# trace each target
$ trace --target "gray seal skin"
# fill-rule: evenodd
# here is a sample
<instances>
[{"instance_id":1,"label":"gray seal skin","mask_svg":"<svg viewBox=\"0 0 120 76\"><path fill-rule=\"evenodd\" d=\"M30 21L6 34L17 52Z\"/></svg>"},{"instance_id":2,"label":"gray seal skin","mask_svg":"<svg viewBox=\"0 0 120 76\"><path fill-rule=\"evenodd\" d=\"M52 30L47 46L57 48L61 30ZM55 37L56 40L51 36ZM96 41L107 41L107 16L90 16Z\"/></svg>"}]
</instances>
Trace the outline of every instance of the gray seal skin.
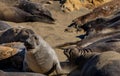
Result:
<instances>
[{"instance_id":1,"label":"gray seal skin","mask_svg":"<svg viewBox=\"0 0 120 76\"><path fill-rule=\"evenodd\" d=\"M87 23L80 27L83 29L85 30L83 31L87 31L86 32L85 36L88 36L92 34L97 34L95 33L99 34L97 33L103 33L101 34L112 32L119 31L120 27L120 14L116 14L118 15L113 16L110 18L99 18L95 20L91 21Z\"/></svg>"},{"instance_id":2,"label":"gray seal skin","mask_svg":"<svg viewBox=\"0 0 120 76\"><path fill-rule=\"evenodd\" d=\"M6 23L2 21L0 21L0 31L3 31L8 29L12 27Z\"/></svg>"},{"instance_id":3,"label":"gray seal skin","mask_svg":"<svg viewBox=\"0 0 120 76\"><path fill-rule=\"evenodd\" d=\"M23 72L5 72L1 70L0 71L0 76L47 76L39 73L35 73Z\"/></svg>"},{"instance_id":4,"label":"gray seal skin","mask_svg":"<svg viewBox=\"0 0 120 76\"><path fill-rule=\"evenodd\" d=\"M27 52L27 61L28 65L32 71L39 73L49 74L54 71L56 71L57 74L60 74L62 70L60 64L60 63L57 56L55 52L47 42L43 40L40 36L35 35L34 34L33 39L35 38L39 40L37 40L38 44L37 43L35 49L29 49L31 50Z\"/></svg>"}]
</instances>

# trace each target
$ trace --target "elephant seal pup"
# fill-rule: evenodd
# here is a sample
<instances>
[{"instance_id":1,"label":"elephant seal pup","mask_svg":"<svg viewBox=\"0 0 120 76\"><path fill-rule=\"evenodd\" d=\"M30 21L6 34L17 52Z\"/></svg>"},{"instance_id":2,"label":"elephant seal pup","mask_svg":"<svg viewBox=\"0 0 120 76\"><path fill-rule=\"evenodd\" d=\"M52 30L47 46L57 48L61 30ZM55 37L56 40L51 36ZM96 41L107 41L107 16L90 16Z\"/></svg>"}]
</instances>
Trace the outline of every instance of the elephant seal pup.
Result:
<instances>
[{"instance_id":1,"label":"elephant seal pup","mask_svg":"<svg viewBox=\"0 0 120 76\"><path fill-rule=\"evenodd\" d=\"M12 27L6 23L2 21L0 21L0 31L6 30L10 28Z\"/></svg>"},{"instance_id":2,"label":"elephant seal pup","mask_svg":"<svg viewBox=\"0 0 120 76\"><path fill-rule=\"evenodd\" d=\"M72 72L67 76L119 76L120 72L120 54L114 51L110 51L99 53L87 51L79 50L80 51L76 50L65 50L64 52L66 56L67 56L70 61L71 62L78 66L78 68L77 68Z\"/></svg>"},{"instance_id":3,"label":"elephant seal pup","mask_svg":"<svg viewBox=\"0 0 120 76\"><path fill-rule=\"evenodd\" d=\"M35 39L39 39L37 40L38 44L35 43L36 45L35 49L29 49L31 50L27 52L27 61L28 65L32 71L39 73L49 74L54 71L58 74L60 74L62 70L60 64L60 63L57 56L55 52L48 43L43 40L40 36L35 35L31 38ZM36 42L35 40L34 42Z\"/></svg>"},{"instance_id":4,"label":"elephant seal pup","mask_svg":"<svg viewBox=\"0 0 120 76\"><path fill-rule=\"evenodd\" d=\"M40 74L36 73L32 73L22 72L5 72L1 70L0 71L0 76L47 76L42 74L38 73Z\"/></svg>"}]
</instances>

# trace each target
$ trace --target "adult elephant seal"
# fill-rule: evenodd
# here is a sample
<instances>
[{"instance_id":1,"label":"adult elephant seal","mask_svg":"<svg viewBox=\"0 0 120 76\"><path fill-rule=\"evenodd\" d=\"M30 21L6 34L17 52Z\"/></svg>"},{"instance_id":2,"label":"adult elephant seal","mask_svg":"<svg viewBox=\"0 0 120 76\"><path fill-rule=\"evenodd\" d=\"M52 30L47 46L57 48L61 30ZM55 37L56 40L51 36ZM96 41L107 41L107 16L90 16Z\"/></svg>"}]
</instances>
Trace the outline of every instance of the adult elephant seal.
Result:
<instances>
[{"instance_id":1,"label":"adult elephant seal","mask_svg":"<svg viewBox=\"0 0 120 76\"><path fill-rule=\"evenodd\" d=\"M1 13L0 18L2 20L16 22L23 22L30 21L30 18L31 20L33 16L26 12L21 10L21 9L15 7L9 6L6 4L2 2L0 2L0 8L1 6L0 11L0 15Z\"/></svg>"},{"instance_id":2,"label":"adult elephant seal","mask_svg":"<svg viewBox=\"0 0 120 76\"><path fill-rule=\"evenodd\" d=\"M16 7L10 6L2 2L0 2L0 20L2 20L15 22L19 23L17 22L44 22L44 21L48 22L46 21L50 22L51 19L50 19L43 15L43 16L34 15L21 9Z\"/></svg>"},{"instance_id":3,"label":"adult elephant seal","mask_svg":"<svg viewBox=\"0 0 120 76\"><path fill-rule=\"evenodd\" d=\"M40 74L36 73L31 73L23 72L25 73L19 72L5 72L1 70L0 71L0 76L45 76L45 75L38 73Z\"/></svg>"},{"instance_id":4,"label":"adult elephant seal","mask_svg":"<svg viewBox=\"0 0 120 76\"><path fill-rule=\"evenodd\" d=\"M54 71L56 71L57 74L60 74L62 69L61 68L59 61L55 52L48 43L43 40L40 36L35 35L31 38L36 39L37 39L37 42L38 44L35 43L36 45L35 49L31 49L31 50L27 52L27 61L28 65L31 69L33 71L39 73L49 74ZM36 42L35 40L34 42Z\"/></svg>"},{"instance_id":5,"label":"adult elephant seal","mask_svg":"<svg viewBox=\"0 0 120 76\"><path fill-rule=\"evenodd\" d=\"M20 27L22 28L14 27L9 29L8 29L4 31L0 32L0 44L4 43L15 42L23 42L27 49L31 49L35 47L33 41L29 38L34 34L35 34L33 30L25 28Z\"/></svg>"},{"instance_id":6,"label":"adult elephant seal","mask_svg":"<svg viewBox=\"0 0 120 76\"><path fill-rule=\"evenodd\" d=\"M20 0L18 5L16 5L16 7L21 9L28 13L33 14L31 15L35 15L39 17L38 20L39 21L49 23L54 23L55 21L55 20L52 16L51 12L44 7L42 6L44 5L33 2L25 0L21 0L21 2Z\"/></svg>"},{"instance_id":7,"label":"adult elephant seal","mask_svg":"<svg viewBox=\"0 0 120 76\"><path fill-rule=\"evenodd\" d=\"M6 23L2 21L0 21L0 31L6 30L10 28L12 27Z\"/></svg>"},{"instance_id":8,"label":"adult elephant seal","mask_svg":"<svg viewBox=\"0 0 120 76\"><path fill-rule=\"evenodd\" d=\"M75 50L65 50L64 52L65 54L68 58L69 59L75 62L73 63L79 67L68 75L69 76L119 76L120 74L120 54L114 51L109 51L101 53L97 53L93 52L92 53L87 51L79 50L81 51Z\"/></svg>"}]
</instances>

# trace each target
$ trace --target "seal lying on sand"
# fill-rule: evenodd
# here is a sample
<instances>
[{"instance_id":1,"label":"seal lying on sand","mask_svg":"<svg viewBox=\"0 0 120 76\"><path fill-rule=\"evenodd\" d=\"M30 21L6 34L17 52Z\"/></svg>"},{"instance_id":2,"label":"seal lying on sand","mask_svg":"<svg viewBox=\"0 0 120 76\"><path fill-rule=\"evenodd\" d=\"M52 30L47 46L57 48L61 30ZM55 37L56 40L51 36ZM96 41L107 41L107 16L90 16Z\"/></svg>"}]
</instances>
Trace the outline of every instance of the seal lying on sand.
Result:
<instances>
[{"instance_id":1,"label":"seal lying on sand","mask_svg":"<svg viewBox=\"0 0 120 76\"><path fill-rule=\"evenodd\" d=\"M49 23L53 23L55 21L52 17L52 15L50 11L49 11L44 7L40 4L39 4L32 2L24 0L21 0L17 6L16 4L16 7L21 9L25 11L26 12L39 17L38 20L39 21Z\"/></svg>"},{"instance_id":2,"label":"seal lying on sand","mask_svg":"<svg viewBox=\"0 0 120 76\"><path fill-rule=\"evenodd\" d=\"M5 72L1 70L0 71L0 76L47 76L42 74L38 73L40 74L36 73L32 73L22 72Z\"/></svg>"},{"instance_id":3,"label":"seal lying on sand","mask_svg":"<svg viewBox=\"0 0 120 76\"><path fill-rule=\"evenodd\" d=\"M85 33L86 32L85 36L90 36L94 34L98 34L99 33L100 34L104 34L112 32L116 32L120 30L120 14L111 18L103 19L105 18L99 18L95 20L89 22L80 27L80 28L84 29ZM100 24L100 22L101 22L101 23Z\"/></svg>"},{"instance_id":4,"label":"seal lying on sand","mask_svg":"<svg viewBox=\"0 0 120 76\"><path fill-rule=\"evenodd\" d=\"M70 61L71 62L78 66L78 68L72 72L71 72L69 76L119 76L120 72L120 54L116 52L114 51L116 50L101 53L97 53L88 51L83 51L79 50L81 51L75 50L68 50L64 51L64 52L66 56L67 56ZM79 71L78 70L80 71L76 73L75 71Z\"/></svg>"},{"instance_id":5,"label":"seal lying on sand","mask_svg":"<svg viewBox=\"0 0 120 76\"><path fill-rule=\"evenodd\" d=\"M96 18L107 17L116 13L120 11L119 7L120 5L120 4L119 0L113 0L100 6L96 8L91 12L82 16L79 17L73 20L73 22L69 25L71 28L74 27L77 29L79 29L79 27L80 27L86 23L96 19Z\"/></svg>"},{"instance_id":6,"label":"seal lying on sand","mask_svg":"<svg viewBox=\"0 0 120 76\"><path fill-rule=\"evenodd\" d=\"M96 8L91 12L87 14L77 18L74 20L72 21L75 22L77 24L83 24L96 18L101 17L106 17L111 15L114 14L119 11L119 8L120 4L119 0L113 0L100 6Z\"/></svg>"},{"instance_id":7,"label":"seal lying on sand","mask_svg":"<svg viewBox=\"0 0 120 76\"><path fill-rule=\"evenodd\" d=\"M0 15L1 13L0 18L2 20L16 22L34 22L39 21L37 22L41 21L39 22L44 22L44 21L49 23L53 21L54 23L54 21L49 18L46 17L46 15L40 15L42 16L34 15L21 9L16 7L10 6L2 2L0 2L0 8L1 6L0 11Z\"/></svg>"},{"instance_id":8,"label":"seal lying on sand","mask_svg":"<svg viewBox=\"0 0 120 76\"><path fill-rule=\"evenodd\" d=\"M69 50L74 50L72 49L81 50L85 50L95 52L101 52L115 50L119 52L120 52L119 49L120 51L119 45L120 47L120 43L119 39L120 41L119 35L120 37L120 32L116 33L115 31L115 33L110 35L108 34L109 35L105 37L103 36L97 38L98 35L99 37L99 33L96 37L94 36L89 39L90 38L86 39L88 38L81 40L83 41L81 41L74 47L69 47L65 49Z\"/></svg>"}]
</instances>

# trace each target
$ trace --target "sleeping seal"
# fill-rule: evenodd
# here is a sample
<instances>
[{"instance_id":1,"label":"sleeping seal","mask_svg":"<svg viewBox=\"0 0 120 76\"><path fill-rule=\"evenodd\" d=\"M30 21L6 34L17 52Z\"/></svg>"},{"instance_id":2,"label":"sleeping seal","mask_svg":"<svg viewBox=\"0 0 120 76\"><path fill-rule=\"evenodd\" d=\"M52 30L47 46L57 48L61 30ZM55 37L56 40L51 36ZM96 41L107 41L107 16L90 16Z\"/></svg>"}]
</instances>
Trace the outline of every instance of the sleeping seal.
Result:
<instances>
[{"instance_id":1,"label":"sleeping seal","mask_svg":"<svg viewBox=\"0 0 120 76\"><path fill-rule=\"evenodd\" d=\"M0 14L0 20L2 20L15 22L19 23L17 22L48 22L48 23L53 21L55 20L52 20L48 17L50 16L44 15L44 14L40 16L40 15L31 14L30 12L27 12L22 9L19 8L14 6L10 6L2 2L0 2L0 12L1 16ZM40 11L37 13L41 13L42 14Z\"/></svg>"},{"instance_id":2,"label":"sleeping seal","mask_svg":"<svg viewBox=\"0 0 120 76\"><path fill-rule=\"evenodd\" d=\"M34 2L23 0L21 0L18 5L16 5L17 8L21 8L20 9L25 11L26 12L39 17L38 20L36 17L36 20L43 22L50 23L54 23L55 20L52 16L51 12L44 7L40 4Z\"/></svg>"}]
</instances>

